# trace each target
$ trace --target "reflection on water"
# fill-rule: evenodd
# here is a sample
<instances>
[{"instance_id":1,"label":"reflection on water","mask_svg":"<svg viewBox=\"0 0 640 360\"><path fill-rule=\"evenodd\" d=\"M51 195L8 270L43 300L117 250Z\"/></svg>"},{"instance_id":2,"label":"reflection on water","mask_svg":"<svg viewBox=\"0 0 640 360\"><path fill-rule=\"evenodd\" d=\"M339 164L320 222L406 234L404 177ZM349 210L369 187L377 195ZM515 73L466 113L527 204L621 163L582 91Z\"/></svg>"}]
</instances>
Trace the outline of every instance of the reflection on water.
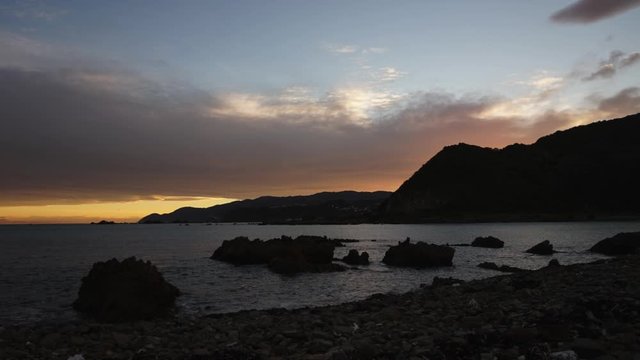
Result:
<instances>
[{"instance_id":1,"label":"reflection on water","mask_svg":"<svg viewBox=\"0 0 640 360\"><path fill-rule=\"evenodd\" d=\"M640 222L595 222L591 223L512 223L412 225L313 225L309 226L203 225L180 226L176 225L40 225L0 226L0 323L46 319L67 319L75 316L70 306L75 297L82 277L96 261L134 256L154 262L169 280L185 293L178 301L183 314L222 312L279 307L288 308L315 305L326 305L362 299L375 293L402 292L417 288L422 283L429 284L434 276L451 276L467 280L500 274L492 271L477 268L477 264L486 261L531 269L545 266L552 257L537 256L522 253L529 247L543 240L550 240L560 253L553 255L563 264L587 262L600 257L585 251L596 242L619 232L640 230ZM286 235L294 237L303 234L362 240L336 250L335 257L342 257L352 248L369 253L372 265L340 273L308 274L286 277L272 273L263 266L235 266L208 259L223 240L239 236L266 239ZM438 244L470 243L476 236L493 235L505 241L504 249L488 249L465 247L456 248L454 267L424 270L391 268L380 262L387 248L408 237L415 241L425 241Z\"/></svg>"}]
</instances>

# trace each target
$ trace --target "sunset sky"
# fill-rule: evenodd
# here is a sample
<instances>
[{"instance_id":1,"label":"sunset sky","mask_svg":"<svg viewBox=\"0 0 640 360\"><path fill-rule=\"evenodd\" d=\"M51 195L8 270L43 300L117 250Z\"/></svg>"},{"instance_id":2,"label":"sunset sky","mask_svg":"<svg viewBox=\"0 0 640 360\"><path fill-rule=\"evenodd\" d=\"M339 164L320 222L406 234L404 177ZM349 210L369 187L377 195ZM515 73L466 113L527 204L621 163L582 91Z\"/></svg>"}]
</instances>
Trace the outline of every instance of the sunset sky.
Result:
<instances>
[{"instance_id":1,"label":"sunset sky","mask_svg":"<svg viewBox=\"0 0 640 360\"><path fill-rule=\"evenodd\" d=\"M292 195L341 190L393 190L445 145L463 142L498 148L514 142L529 143L543 135L580 124L640 112L640 0L433 1L349 0L161 1L4 1L0 2L0 223L86 222L99 220L134 221L151 212L167 212L185 205L204 207L235 199L269 195Z\"/></svg>"}]
</instances>

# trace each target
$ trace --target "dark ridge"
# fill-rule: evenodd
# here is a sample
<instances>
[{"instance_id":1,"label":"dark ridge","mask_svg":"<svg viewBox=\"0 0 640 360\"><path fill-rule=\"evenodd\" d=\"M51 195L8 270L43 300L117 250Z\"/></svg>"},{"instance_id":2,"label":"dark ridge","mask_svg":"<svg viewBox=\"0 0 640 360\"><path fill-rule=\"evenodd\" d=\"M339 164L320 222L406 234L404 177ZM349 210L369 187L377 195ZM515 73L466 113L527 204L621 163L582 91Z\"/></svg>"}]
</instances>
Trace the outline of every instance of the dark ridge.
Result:
<instances>
[{"instance_id":1,"label":"dark ridge","mask_svg":"<svg viewBox=\"0 0 640 360\"><path fill-rule=\"evenodd\" d=\"M370 192L342 191L344 192L324 192L306 196L289 196L285 197L265 196L254 199L237 201L207 208L184 207L167 214L150 214L141 219L138 223L200 223L223 222L254 222L275 224L280 223L291 224L320 223L361 223L374 221L377 216L377 212L384 200L392 193L382 191Z\"/></svg>"},{"instance_id":2,"label":"dark ridge","mask_svg":"<svg viewBox=\"0 0 640 360\"><path fill-rule=\"evenodd\" d=\"M394 192L383 206L382 222L501 221L544 220L585 220L632 217L640 217L640 186L637 185L640 177L640 113L619 119L598 122L561 131L541 138L531 145L514 144L501 149L486 148L465 144L447 146L426 163Z\"/></svg>"}]
</instances>

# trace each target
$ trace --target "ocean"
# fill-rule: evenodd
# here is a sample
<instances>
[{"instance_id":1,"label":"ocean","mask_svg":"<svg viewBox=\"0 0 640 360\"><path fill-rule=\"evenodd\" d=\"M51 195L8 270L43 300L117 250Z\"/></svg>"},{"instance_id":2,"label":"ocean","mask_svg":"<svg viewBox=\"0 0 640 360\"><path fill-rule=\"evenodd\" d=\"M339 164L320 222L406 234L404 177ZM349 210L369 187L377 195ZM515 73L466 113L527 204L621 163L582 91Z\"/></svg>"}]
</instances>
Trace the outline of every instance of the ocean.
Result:
<instances>
[{"instance_id":1,"label":"ocean","mask_svg":"<svg viewBox=\"0 0 640 360\"><path fill-rule=\"evenodd\" d=\"M94 262L133 256L153 262L168 280L184 293L177 301L180 316L192 316L252 309L283 308L330 305L363 299L376 293L405 292L430 283L435 276L453 277L465 280L494 276L502 273L478 268L479 263L487 261L529 269L538 269L555 257L562 264L589 262L604 257L587 251L595 242L620 232L640 231L640 221L630 222L513 223L400 225L374 224L350 225L310 225L192 224L188 226L176 224L150 225L128 224L104 225L0 225L0 325L46 321L65 321L78 317L71 307L83 278ZM282 236L317 235L361 240L336 249L335 257L342 257L352 248L370 253L371 265L338 273L300 274L292 277L275 274L262 265L236 266L209 259L214 250L225 240L240 236L265 239ZM386 248L409 237L413 240L441 244L470 243L476 236L496 236L506 243L503 249L457 247L452 267L421 270L389 267L381 263ZM535 256L523 252L542 240L550 240L558 253L552 256Z\"/></svg>"}]
</instances>

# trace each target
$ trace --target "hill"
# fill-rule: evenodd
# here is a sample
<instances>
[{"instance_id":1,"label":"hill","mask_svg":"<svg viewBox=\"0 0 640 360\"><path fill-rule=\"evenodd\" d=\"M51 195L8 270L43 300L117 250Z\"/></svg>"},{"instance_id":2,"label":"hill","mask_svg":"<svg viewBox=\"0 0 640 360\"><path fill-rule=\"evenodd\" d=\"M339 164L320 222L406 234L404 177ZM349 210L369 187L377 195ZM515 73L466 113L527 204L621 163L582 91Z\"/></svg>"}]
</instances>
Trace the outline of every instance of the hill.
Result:
<instances>
[{"instance_id":1,"label":"hill","mask_svg":"<svg viewBox=\"0 0 640 360\"><path fill-rule=\"evenodd\" d=\"M330 224L370 222L374 220L381 204L388 198L391 193L382 191L370 192L341 191L343 192L324 192L306 196L293 196L283 197L265 196L254 199L245 200L204 208L183 207L167 214L151 214L141 219L138 223L171 223L232 222L289 223L301 224L308 223L325 223Z\"/></svg>"},{"instance_id":2,"label":"hill","mask_svg":"<svg viewBox=\"0 0 640 360\"><path fill-rule=\"evenodd\" d=\"M531 145L515 144L502 149L486 148L465 144L447 146L427 162L395 191L383 206L382 221L387 222L493 221L538 220L569 220L606 218L640 214L640 113L619 119L598 122L561 131L541 138Z\"/></svg>"}]
</instances>

